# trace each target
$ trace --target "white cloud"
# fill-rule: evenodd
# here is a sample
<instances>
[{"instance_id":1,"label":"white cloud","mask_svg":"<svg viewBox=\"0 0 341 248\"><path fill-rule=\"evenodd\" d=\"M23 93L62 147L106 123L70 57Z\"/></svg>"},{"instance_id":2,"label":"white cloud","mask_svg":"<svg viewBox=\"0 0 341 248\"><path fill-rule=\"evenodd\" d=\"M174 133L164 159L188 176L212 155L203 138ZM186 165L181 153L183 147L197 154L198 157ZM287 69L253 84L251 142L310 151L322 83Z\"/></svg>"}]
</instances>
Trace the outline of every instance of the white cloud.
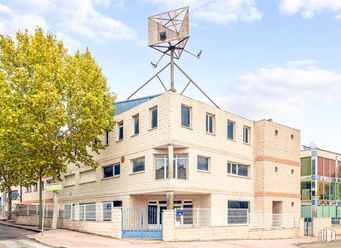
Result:
<instances>
[{"instance_id":1,"label":"white cloud","mask_svg":"<svg viewBox=\"0 0 341 248\"><path fill-rule=\"evenodd\" d=\"M281 0L279 7L280 11L285 14L290 15L299 14L304 18L310 18L314 16L316 12L326 11L330 11L335 13L341 11L341 1L339 0Z\"/></svg>"},{"instance_id":2,"label":"white cloud","mask_svg":"<svg viewBox=\"0 0 341 248\"><path fill-rule=\"evenodd\" d=\"M241 21L250 22L260 20L262 16L261 12L257 8L255 0L194 0L150 0L156 3L165 5L165 7L170 8L177 8L189 5L194 17L210 22L221 24L229 24L234 22Z\"/></svg>"},{"instance_id":3,"label":"white cloud","mask_svg":"<svg viewBox=\"0 0 341 248\"><path fill-rule=\"evenodd\" d=\"M82 36L97 42L105 42L117 40L128 40L135 37L135 32L127 25L120 21L106 15L97 10L97 6L101 6L107 9L112 1L106 0L26 0L16 0L11 3L14 7L11 9L7 5L0 4L0 13L7 13L7 16L0 16L0 31L3 33L13 35L17 30L30 29L40 26L45 29L51 29L54 33L58 33L61 38L67 43L71 45L71 51L79 47L79 42L72 36Z\"/></svg>"},{"instance_id":4,"label":"white cloud","mask_svg":"<svg viewBox=\"0 0 341 248\"><path fill-rule=\"evenodd\" d=\"M217 98L214 99L225 109L232 110L232 112L239 113L257 119L266 116L274 117L279 115L286 116L299 115L305 112L307 105L316 101L335 102L341 103L340 94L341 96L341 73L326 70L321 68L312 60L305 60L301 61L295 61L289 62L282 66L263 67L256 72L249 73L241 76L233 83L229 80L229 86L232 90L230 96Z\"/></svg>"}]
</instances>

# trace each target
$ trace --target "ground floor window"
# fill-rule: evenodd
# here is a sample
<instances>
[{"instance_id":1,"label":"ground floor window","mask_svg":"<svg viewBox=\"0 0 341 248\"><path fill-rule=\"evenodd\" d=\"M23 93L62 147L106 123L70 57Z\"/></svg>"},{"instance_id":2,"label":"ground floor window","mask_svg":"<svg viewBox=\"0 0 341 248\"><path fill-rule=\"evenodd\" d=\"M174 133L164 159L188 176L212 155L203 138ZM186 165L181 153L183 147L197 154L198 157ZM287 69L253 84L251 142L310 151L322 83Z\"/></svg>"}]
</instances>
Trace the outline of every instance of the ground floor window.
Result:
<instances>
[{"instance_id":1,"label":"ground floor window","mask_svg":"<svg viewBox=\"0 0 341 248\"><path fill-rule=\"evenodd\" d=\"M250 206L249 201L228 201L228 224L248 224L249 222L249 208Z\"/></svg>"},{"instance_id":2,"label":"ground floor window","mask_svg":"<svg viewBox=\"0 0 341 248\"><path fill-rule=\"evenodd\" d=\"M67 219L75 219L75 204L65 204L64 207L64 218Z\"/></svg>"},{"instance_id":3,"label":"ground floor window","mask_svg":"<svg viewBox=\"0 0 341 248\"><path fill-rule=\"evenodd\" d=\"M80 204L79 208L80 220L87 221L95 221L96 219L96 203L83 203L85 204Z\"/></svg>"},{"instance_id":4,"label":"ground floor window","mask_svg":"<svg viewBox=\"0 0 341 248\"><path fill-rule=\"evenodd\" d=\"M105 221L111 221L112 219L112 211L113 203L111 202L104 202L102 205L102 220Z\"/></svg>"}]
</instances>

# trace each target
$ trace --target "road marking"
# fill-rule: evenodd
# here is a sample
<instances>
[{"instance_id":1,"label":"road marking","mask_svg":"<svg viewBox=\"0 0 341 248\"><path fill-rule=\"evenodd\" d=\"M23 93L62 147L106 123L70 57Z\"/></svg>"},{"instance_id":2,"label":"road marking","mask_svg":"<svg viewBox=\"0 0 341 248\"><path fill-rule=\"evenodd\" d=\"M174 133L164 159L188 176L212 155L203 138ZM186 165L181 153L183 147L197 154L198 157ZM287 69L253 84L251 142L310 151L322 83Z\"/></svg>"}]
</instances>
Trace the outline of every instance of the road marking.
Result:
<instances>
[{"instance_id":1,"label":"road marking","mask_svg":"<svg viewBox=\"0 0 341 248\"><path fill-rule=\"evenodd\" d=\"M19 247L14 241L6 240L4 241L0 241L0 244L6 247L7 248L19 248Z\"/></svg>"},{"instance_id":2,"label":"road marking","mask_svg":"<svg viewBox=\"0 0 341 248\"><path fill-rule=\"evenodd\" d=\"M18 242L23 244L25 245L29 245L29 247L38 248L48 248L49 246L44 245L38 242L36 242L31 240L25 239L21 239L23 240L18 240Z\"/></svg>"}]
</instances>

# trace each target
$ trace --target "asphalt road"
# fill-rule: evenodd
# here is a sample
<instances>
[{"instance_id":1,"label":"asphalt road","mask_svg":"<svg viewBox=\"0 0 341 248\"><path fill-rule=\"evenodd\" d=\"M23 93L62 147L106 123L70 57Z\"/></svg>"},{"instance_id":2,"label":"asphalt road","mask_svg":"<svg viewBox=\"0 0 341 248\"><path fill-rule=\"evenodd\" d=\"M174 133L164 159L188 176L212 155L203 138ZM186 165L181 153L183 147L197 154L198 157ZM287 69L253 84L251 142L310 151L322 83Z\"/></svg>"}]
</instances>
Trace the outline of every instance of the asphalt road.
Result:
<instances>
[{"instance_id":1,"label":"asphalt road","mask_svg":"<svg viewBox=\"0 0 341 248\"><path fill-rule=\"evenodd\" d=\"M30 234L34 234L35 232L8 226L0 224L0 248L45 248L49 247L29 239L26 236Z\"/></svg>"}]
</instances>

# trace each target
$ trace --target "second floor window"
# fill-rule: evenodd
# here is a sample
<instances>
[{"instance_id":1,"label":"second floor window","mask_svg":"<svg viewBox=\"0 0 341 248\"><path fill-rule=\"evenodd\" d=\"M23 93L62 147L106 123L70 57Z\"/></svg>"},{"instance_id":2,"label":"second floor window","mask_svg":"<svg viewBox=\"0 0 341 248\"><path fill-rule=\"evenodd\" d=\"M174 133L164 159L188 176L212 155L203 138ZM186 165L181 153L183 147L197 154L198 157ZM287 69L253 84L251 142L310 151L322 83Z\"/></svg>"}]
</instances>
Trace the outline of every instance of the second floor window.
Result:
<instances>
[{"instance_id":1,"label":"second floor window","mask_svg":"<svg viewBox=\"0 0 341 248\"><path fill-rule=\"evenodd\" d=\"M138 114L134 116L133 117L133 125L134 125L133 129L134 135L139 134L139 116Z\"/></svg>"},{"instance_id":2,"label":"second floor window","mask_svg":"<svg viewBox=\"0 0 341 248\"><path fill-rule=\"evenodd\" d=\"M108 145L109 145L110 133L109 131L105 131L105 144Z\"/></svg>"},{"instance_id":3,"label":"second floor window","mask_svg":"<svg viewBox=\"0 0 341 248\"><path fill-rule=\"evenodd\" d=\"M118 123L118 140L123 140L124 136L124 130L123 121L122 121Z\"/></svg>"},{"instance_id":4,"label":"second floor window","mask_svg":"<svg viewBox=\"0 0 341 248\"><path fill-rule=\"evenodd\" d=\"M232 140L234 139L234 135L235 123L231 121L227 121L227 137L228 139L232 139Z\"/></svg>"},{"instance_id":5,"label":"second floor window","mask_svg":"<svg viewBox=\"0 0 341 248\"><path fill-rule=\"evenodd\" d=\"M181 125L185 127L190 127L191 125L191 108L183 105L181 107Z\"/></svg>"},{"instance_id":6,"label":"second floor window","mask_svg":"<svg viewBox=\"0 0 341 248\"><path fill-rule=\"evenodd\" d=\"M158 125L158 116L157 107L152 108L150 109L151 115L151 128L156 128Z\"/></svg>"},{"instance_id":7,"label":"second floor window","mask_svg":"<svg viewBox=\"0 0 341 248\"><path fill-rule=\"evenodd\" d=\"M142 157L140 158L139 158L132 160L133 166L133 173L143 171L145 170L145 159L146 158Z\"/></svg>"},{"instance_id":8,"label":"second floor window","mask_svg":"<svg viewBox=\"0 0 341 248\"><path fill-rule=\"evenodd\" d=\"M244 126L243 129L243 142L247 144L250 144L250 127Z\"/></svg>"},{"instance_id":9,"label":"second floor window","mask_svg":"<svg viewBox=\"0 0 341 248\"><path fill-rule=\"evenodd\" d=\"M210 114L206 114L206 132L212 134L214 133L214 122L215 120L214 115Z\"/></svg>"}]
</instances>

